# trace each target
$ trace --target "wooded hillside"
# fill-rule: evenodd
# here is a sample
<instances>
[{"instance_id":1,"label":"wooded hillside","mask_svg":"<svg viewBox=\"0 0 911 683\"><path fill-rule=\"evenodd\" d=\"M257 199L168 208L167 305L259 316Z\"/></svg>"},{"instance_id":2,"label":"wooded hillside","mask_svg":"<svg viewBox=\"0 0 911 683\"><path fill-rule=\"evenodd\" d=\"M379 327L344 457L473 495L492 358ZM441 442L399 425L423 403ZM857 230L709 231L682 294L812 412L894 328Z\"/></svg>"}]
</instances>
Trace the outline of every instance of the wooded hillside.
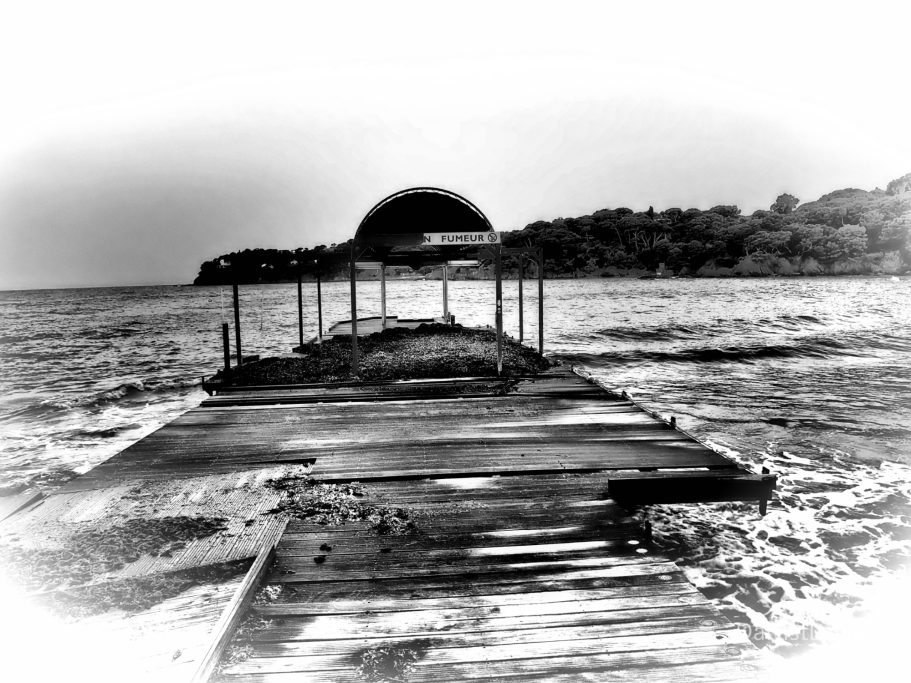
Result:
<instances>
[{"instance_id":1,"label":"wooded hillside","mask_svg":"<svg viewBox=\"0 0 911 683\"><path fill-rule=\"evenodd\" d=\"M600 209L588 215L534 222L519 230L503 232L504 246L543 246L546 277L641 275L663 268L678 275L709 276L784 274L862 274L906 272L911 266L911 173L888 183L886 190L841 189L801 205L799 198L786 193L776 198L769 208L744 216L735 205L716 205L707 210L672 208L636 212L626 207ZM318 259L323 278L345 278L350 242L291 250L252 249L226 254L203 263L194 284L258 283L296 280L298 273L312 279ZM512 261L506 261L507 269L516 267Z\"/></svg>"}]
</instances>

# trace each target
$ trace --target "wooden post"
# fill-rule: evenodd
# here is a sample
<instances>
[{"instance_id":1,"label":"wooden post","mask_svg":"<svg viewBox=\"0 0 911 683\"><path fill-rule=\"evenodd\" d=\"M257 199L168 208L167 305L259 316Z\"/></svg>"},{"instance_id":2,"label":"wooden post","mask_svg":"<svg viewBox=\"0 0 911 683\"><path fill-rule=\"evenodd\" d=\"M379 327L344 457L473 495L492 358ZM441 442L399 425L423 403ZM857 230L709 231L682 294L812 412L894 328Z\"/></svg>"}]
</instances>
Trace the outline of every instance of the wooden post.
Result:
<instances>
[{"instance_id":1,"label":"wooden post","mask_svg":"<svg viewBox=\"0 0 911 683\"><path fill-rule=\"evenodd\" d=\"M519 342L522 343L524 339L524 325L523 302L523 257L521 253L518 254L519 274L518 306L519 312Z\"/></svg>"},{"instance_id":2,"label":"wooden post","mask_svg":"<svg viewBox=\"0 0 911 683\"><path fill-rule=\"evenodd\" d=\"M350 286L351 328L352 351L351 362L351 369L352 375L356 378L358 375L358 354L357 331L357 314L356 291L356 246L354 242L352 244L350 266Z\"/></svg>"},{"instance_id":3,"label":"wooden post","mask_svg":"<svg viewBox=\"0 0 911 683\"><path fill-rule=\"evenodd\" d=\"M497 345L497 368L498 376L502 374L503 345L502 302L502 265L501 250L498 244L495 248L495 273L496 283L495 287L496 297L496 323Z\"/></svg>"},{"instance_id":4,"label":"wooden post","mask_svg":"<svg viewBox=\"0 0 911 683\"><path fill-rule=\"evenodd\" d=\"M761 516L765 516L767 514L768 498L761 498L759 505L759 511ZM764 466L761 470L762 474L769 474L770 472L769 468Z\"/></svg>"},{"instance_id":5,"label":"wooden post","mask_svg":"<svg viewBox=\"0 0 911 683\"><path fill-rule=\"evenodd\" d=\"M381 307L382 329L386 329L386 290L385 267L385 263L380 263L381 279Z\"/></svg>"},{"instance_id":6,"label":"wooden post","mask_svg":"<svg viewBox=\"0 0 911 683\"><path fill-rule=\"evenodd\" d=\"M240 366L243 364L243 360L241 344L241 334L239 312L239 296L237 283L233 283L233 302L235 326L235 333L237 360L237 365Z\"/></svg>"},{"instance_id":7,"label":"wooden post","mask_svg":"<svg viewBox=\"0 0 911 683\"><path fill-rule=\"evenodd\" d=\"M225 374L229 373L231 369L230 354L229 327L228 323L224 322L222 325L222 335L224 359L224 368Z\"/></svg>"},{"instance_id":8,"label":"wooden post","mask_svg":"<svg viewBox=\"0 0 911 683\"><path fill-rule=\"evenodd\" d=\"M300 273L298 273L297 283L298 305L299 338L299 352L303 352L304 341L303 322L302 299L302 277Z\"/></svg>"},{"instance_id":9,"label":"wooden post","mask_svg":"<svg viewBox=\"0 0 911 683\"><path fill-rule=\"evenodd\" d=\"M544 345L544 255L543 248L539 248L537 253L538 263L538 296L539 300L538 331L538 346L539 354L543 355Z\"/></svg>"},{"instance_id":10,"label":"wooden post","mask_svg":"<svg viewBox=\"0 0 911 683\"><path fill-rule=\"evenodd\" d=\"M449 319L448 298L448 264L444 262L442 269L443 306L443 319L448 323Z\"/></svg>"},{"instance_id":11,"label":"wooden post","mask_svg":"<svg viewBox=\"0 0 911 683\"><path fill-rule=\"evenodd\" d=\"M321 343L323 337L322 330L323 325L322 314L321 289L321 279L318 262L316 262L317 301L318 307L318 338Z\"/></svg>"}]
</instances>

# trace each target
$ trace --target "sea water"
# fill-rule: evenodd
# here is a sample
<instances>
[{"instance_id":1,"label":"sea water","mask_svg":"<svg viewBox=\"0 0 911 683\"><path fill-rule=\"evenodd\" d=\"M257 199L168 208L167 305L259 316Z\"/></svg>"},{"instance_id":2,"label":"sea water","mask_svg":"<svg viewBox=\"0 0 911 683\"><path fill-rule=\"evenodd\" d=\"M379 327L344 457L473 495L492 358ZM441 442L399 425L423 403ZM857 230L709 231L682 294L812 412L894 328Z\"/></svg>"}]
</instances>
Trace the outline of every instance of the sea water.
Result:
<instances>
[{"instance_id":1,"label":"sea water","mask_svg":"<svg viewBox=\"0 0 911 683\"><path fill-rule=\"evenodd\" d=\"M911 278L778 278L709 280L549 279L545 284L545 351L585 370L611 388L627 390L646 407L677 419L682 428L756 470L765 465L779 476L778 491L765 517L759 517L755 504L650 506L656 546L681 561L689 578L759 642L785 654L826 640L833 628L862 607L867 593L907 570L911 546ZM234 321L230 287L128 287L0 292L0 495L51 489L113 455L202 401L201 376L212 374L222 363L221 323ZM296 283L240 287L243 355L288 353L299 340ZM388 313L402 317L429 317L442 314L441 282L391 279L387 284ZM450 309L466 326L494 324L494 283L452 280L449 284ZM323 326L350 317L348 282L323 283ZM525 282L525 343L537 344L537 285ZM518 337L518 281L504 282L505 332ZM380 314L379 283L363 282L358 285L359 316ZM303 283L304 339L317 334L316 287Z\"/></svg>"}]
</instances>

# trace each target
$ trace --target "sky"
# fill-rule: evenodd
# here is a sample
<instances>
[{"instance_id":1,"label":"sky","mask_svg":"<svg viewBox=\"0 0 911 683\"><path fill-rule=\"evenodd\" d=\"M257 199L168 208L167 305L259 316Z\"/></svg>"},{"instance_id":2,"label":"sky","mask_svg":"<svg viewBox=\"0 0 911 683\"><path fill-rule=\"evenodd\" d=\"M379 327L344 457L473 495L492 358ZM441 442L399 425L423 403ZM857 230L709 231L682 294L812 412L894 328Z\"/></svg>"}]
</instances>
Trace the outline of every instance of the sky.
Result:
<instances>
[{"instance_id":1,"label":"sky","mask_svg":"<svg viewBox=\"0 0 911 683\"><path fill-rule=\"evenodd\" d=\"M467 196L499 230L519 229L528 223L623 206L638 210L737 204L745 213L768 208L778 194L789 192L808 202L833 189L881 187L911 170L911 78L907 56L908 3L552 2L190 2L106 3L0 3L0 289L191 283L203 261L244 247L298 248L347 240L370 207L390 193L413 186L439 186Z\"/></svg>"}]
</instances>

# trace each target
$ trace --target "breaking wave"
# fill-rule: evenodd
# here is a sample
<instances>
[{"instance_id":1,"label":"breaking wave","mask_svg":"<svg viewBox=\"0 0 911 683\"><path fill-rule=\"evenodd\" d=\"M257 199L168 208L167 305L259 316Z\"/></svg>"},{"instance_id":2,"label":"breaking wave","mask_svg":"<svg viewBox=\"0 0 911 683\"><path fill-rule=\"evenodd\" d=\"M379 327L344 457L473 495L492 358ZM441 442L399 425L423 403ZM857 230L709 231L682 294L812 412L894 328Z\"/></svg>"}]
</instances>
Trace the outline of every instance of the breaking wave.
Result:
<instances>
[{"instance_id":1,"label":"breaking wave","mask_svg":"<svg viewBox=\"0 0 911 683\"><path fill-rule=\"evenodd\" d=\"M164 394L176 392L201 385L201 378L195 378L191 380L157 381L153 380L125 382L113 388L93 395L61 401L47 401L45 405L67 409L75 407L91 407L140 397L146 394Z\"/></svg>"},{"instance_id":2,"label":"breaking wave","mask_svg":"<svg viewBox=\"0 0 911 683\"><path fill-rule=\"evenodd\" d=\"M190 380L160 381L136 381L124 382L111 389L96 393L68 398L47 399L18 408L4 416L4 420L30 419L68 412L76 409L91 410L123 402L142 401L167 398L168 395L176 395L201 385L201 378L197 378Z\"/></svg>"},{"instance_id":3,"label":"breaking wave","mask_svg":"<svg viewBox=\"0 0 911 683\"><path fill-rule=\"evenodd\" d=\"M598 353L561 353L561 357L577 363L619 364L653 362L658 363L748 363L765 359L863 357L879 350L907 350L911 345L908 340L894 337L882 337L864 341L816 336L791 343L744 345L687 347L668 349L632 348ZM679 340L683 332L674 332Z\"/></svg>"},{"instance_id":4,"label":"breaking wave","mask_svg":"<svg viewBox=\"0 0 911 683\"><path fill-rule=\"evenodd\" d=\"M824 321L818 317L810 315L781 315L783 316L760 318L726 318L700 324L672 325L625 325L600 329L591 334L591 338L625 341L644 343L698 339L760 331L769 332L798 332L811 330L825 325Z\"/></svg>"}]
</instances>

